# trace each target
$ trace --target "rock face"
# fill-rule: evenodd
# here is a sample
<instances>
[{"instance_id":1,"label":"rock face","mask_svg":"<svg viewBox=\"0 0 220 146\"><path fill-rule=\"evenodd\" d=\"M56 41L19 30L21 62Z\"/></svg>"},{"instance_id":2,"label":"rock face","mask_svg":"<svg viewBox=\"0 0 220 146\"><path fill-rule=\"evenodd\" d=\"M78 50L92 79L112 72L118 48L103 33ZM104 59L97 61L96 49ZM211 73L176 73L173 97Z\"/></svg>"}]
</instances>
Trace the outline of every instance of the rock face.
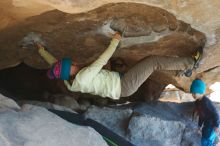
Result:
<instances>
[{"instance_id":1,"label":"rock face","mask_svg":"<svg viewBox=\"0 0 220 146\"><path fill-rule=\"evenodd\" d=\"M101 123L118 134L130 141L136 145L153 146L151 145L172 146L200 146L200 138L197 132L197 125L196 120L192 122L193 103L181 103L183 104L169 103L158 102L154 105L148 104L140 104L133 107L129 106L121 108L116 109L112 107L110 108L101 108L93 106L89 108L85 115L85 116L93 119Z\"/></svg>"},{"instance_id":2,"label":"rock face","mask_svg":"<svg viewBox=\"0 0 220 146\"><path fill-rule=\"evenodd\" d=\"M204 53L204 57L200 66L193 74L191 78L180 77L176 77L177 72L158 72L153 74L150 79L145 82L140 92L146 100L157 99L164 87L168 84L173 84L182 90L188 92L189 86L192 80L200 73L205 74L204 80L207 82L208 87L215 82L219 80L219 56L220 52L218 48L219 44L219 10L220 2L216 1L211 2L207 0L202 1L196 0L189 0L183 1L169 0L165 1L161 0L155 1L148 0L144 1L140 0L126 0L128 2L137 2L135 3L117 3L125 0L116 0L93 1L89 0L83 1L78 1L72 0L62 1L52 0L54 1L32 0L28 1L20 0L12 0L14 1L1 2L1 17L0 53L1 57L0 64L0 69L2 69L15 66L22 62L39 69L48 68L47 64L41 59L35 50L26 48L21 49L18 42L27 34L32 31L40 33L47 42L48 50L58 58L66 57L71 57L75 60L81 62L93 62L107 46L110 40L109 32L116 30L125 32L119 49L115 52L114 57L118 57L123 58L128 66L123 70L125 71L142 58L149 55L172 56L189 56L194 52L196 47L205 45ZM79 13L77 14L68 14L57 11L48 12L54 7L62 11L70 13ZM41 16L44 11L49 11ZM29 16L39 15L32 18ZM113 2L117 4L107 4ZM214 15L213 11L217 12Z\"/></svg>"},{"instance_id":3,"label":"rock face","mask_svg":"<svg viewBox=\"0 0 220 146\"><path fill-rule=\"evenodd\" d=\"M104 107L90 106L84 114L85 118L91 118L105 126L134 144L148 146L154 145L171 146L200 146L200 137L197 132L197 121L195 117L192 117L194 105L193 102L178 103L164 102L156 102L154 103L142 103L129 105L129 104L121 106ZM8 144L21 145L21 143L32 145L55 145L92 145L106 145L102 138L92 128L78 126L65 121L41 107L30 105L35 103L31 102L20 107L13 101L3 96L0 96L0 125L1 129L0 144L4 145ZM70 108L66 108L56 105L50 106L42 103L37 104L47 108L51 108L73 112ZM82 138L88 137L86 141ZM51 136L54 139L51 141ZM219 110L219 105L217 105L217 106ZM37 143L35 143L37 139Z\"/></svg>"},{"instance_id":4,"label":"rock face","mask_svg":"<svg viewBox=\"0 0 220 146\"><path fill-rule=\"evenodd\" d=\"M124 37L121 42L120 46L115 53L113 57L121 57L128 65L124 72L132 66L138 61L143 58L150 55L171 56L191 56L192 53L195 52L196 48L205 44L206 39L204 34L194 29L188 24L178 19L172 14L160 8L134 3L118 3L116 4L109 4L88 12L87 13L73 14L68 14L55 10L28 19L12 27L2 30L0 37L0 52L1 56L0 65L0 69L11 67L23 62L30 66L40 69L45 69L49 67L43 59L38 54L36 49L31 48L21 48L19 43L23 37L32 32L40 33L47 44L48 49L56 58L69 57L78 62L88 63L94 61L107 47L110 41L109 33L116 31L124 32ZM167 77L172 78L171 80L163 79L163 72L159 74L161 81L158 81L158 77L151 76L151 80L154 82L165 85L173 79L174 74L168 73ZM187 89L185 87L179 86L185 90ZM146 98L148 98L148 94L146 94ZM121 11L122 9L127 11Z\"/></svg>"},{"instance_id":5,"label":"rock face","mask_svg":"<svg viewBox=\"0 0 220 146\"><path fill-rule=\"evenodd\" d=\"M60 81L48 81L45 76L45 71L36 69L46 69L50 66L38 55L37 50L31 47L21 48L21 39L31 32L39 33L46 42L47 48L56 58L69 57L81 63L89 63L95 60L107 47L111 39L110 33L117 31L123 32L123 38L119 47L112 58L122 58L126 65L118 68L114 66L115 70L124 72L145 56L153 55L166 56L189 56L200 46L205 46L203 59L199 68L193 74L191 78L181 77L176 76L178 72L159 71L152 74L135 95L131 97L132 101L140 100L154 100L159 98L161 93L167 84L172 84L182 90L187 91L192 80L197 76L202 76L209 86L213 83L220 80L220 63L219 59L220 51L219 47L220 29L219 13L220 1L198 0L159 0L155 1L149 0L64 0L28 0L9 0L0 2L0 77L0 91L5 92L1 85L6 83L8 88L29 99L28 91L38 98L46 91L52 93L62 92L83 100L77 101L68 96L51 99L53 103L67 106L72 109L86 110L92 102L82 99L93 97L85 94L76 95L68 92ZM185 103L179 104L158 102L154 105L144 104L132 107L127 107L114 109L110 108L100 108L93 106L88 109L85 116L96 120L137 145L164 145L199 146L200 138L196 132L196 123L191 120L192 103ZM100 135L90 128L71 125L43 108L27 105L21 108L14 102L0 95L0 145L74 145L106 145ZM108 103L107 99L101 99L97 96L97 103L103 105ZM59 108L54 104L44 104L45 107ZM17 65L24 63L30 67L21 67ZM50 96L46 95L41 100L48 100ZM17 100L20 96L10 95ZM34 72L30 71L31 67L35 68ZM82 139L88 137L88 142ZM128 98L123 98L124 103ZM50 11L55 8L59 10Z\"/></svg>"},{"instance_id":6,"label":"rock face","mask_svg":"<svg viewBox=\"0 0 220 146\"><path fill-rule=\"evenodd\" d=\"M135 143L139 145L143 145L147 146L156 145L171 146L169 145L175 146L179 146L181 142L182 138L182 135L185 128L185 125L180 122L176 121L172 121L172 122L160 119L154 116L145 115L143 116L132 117L131 121L129 123L129 127L131 140Z\"/></svg>"},{"instance_id":7,"label":"rock face","mask_svg":"<svg viewBox=\"0 0 220 146\"><path fill-rule=\"evenodd\" d=\"M204 45L205 41L205 35L190 27L190 25L176 19L175 16L162 9L139 4L120 3L118 4L110 4L89 12L80 14L67 14L57 11L53 11L45 13L39 16L36 16L8 29L4 29L0 37L2 42L3 42L0 49L12 53L8 55L8 64L12 59L12 62L18 62L18 60L22 60L27 64L34 67L42 69L43 68L48 68L47 64L40 58L36 51L29 49L31 48L23 49L19 48L19 42L24 36L33 31L41 33L43 38L48 44L49 51L58 58L61 58L65 56L71 57L78 62L87 62L94 61L101 52L106 48L109 43L110 38L108 33L114 31L112 30L124 31L125 36L129 37L122 40L120 49L117 50L114 56L119 56L127 61L129 56L130 61L130 65L132 65L138 60L146 56L153 55L161 55L186 56L194 52L196 47ZM3 70L5 64L3 59L0 66ZM19 53L19 55L13 56L14 53ZM119 11L122 9L126 9L128 11Z\"/></svg>"},{"instance_id":8,"label":"rock face","mask_svg":"<svg viewBox=\"0 0 220 146\"><path fill-rule=\"evenodd\" d=\"M110 129L111 129L116 133L121 136L127 135L125 134L127 133L126 130L130 119L131 113L132 115L132 111L131 109L119 110L121 109L104 108L100 108L93 106L89 108L85 114L85 117L88 118L93 119L101 123ZM101 111L103 112L100 112ZM118 114L115 114L116 113Z\"/></svg>"},{"instance_id":9,"label":"rock face","mask_svg":"<svg viewBox=\"0 0 220 146\"><path fill-rule=\"evenodd\" d=\"M193 96L192 98L192 94L186 93L180 90L176 89L172 90L166 90L161 93L160 98L161 101L168 101L182 103L180 102L185 102L194 101Z\"/></svg>"},{"instance_id":10,"label":"rock face","mask_svg":"<svg viewBox=\"0 0 220 146\"><path fill-rule=\"evenodd\" d=\"M1 133L0 138L0 145L3 146L11 145L12 146L21 146L25 145L30 146L38 146L36 145L46 146L50 145L57 146L63 145L68 146L89 146L94 145L107 146L106 142L103 139L95 130L89 127L84 127L72 124L66 121L51 113L45 109L40 107L29 105L25 105L21 108L14 102L5 97L1 96L0 109L0 128L1 126L0 133Z\"/></svg>"},{"instance_id":11,"label":"rock face","mask_svg":"<svg viewBox=\"0 0 220 146\"><path fill-rule=\"evenodd\" d=\"M44 4L49 7L53 7L62 11L70 13L75 13L86 12L90 10L94 9L108 3L127 2L132 2L155 6L159 7L173 13L177 18L186 22L190 24L195 28L205 33L207 37L207 41L204 62L207 63L211 61L210 57L216 56L217 60L219 55L214 55L216 49L219 38L218 37L218 30L220 25L219 20L219 15L220 9L219 11L220 1L216 1L202 0L204 1L196 0L187 0L183 1L177 0L159 0L155 1L149 0L142 1L144 0L102 0L104 1L94 0L79 1L73 0L62 1L56 0L51 1L37 0L30 0L32 4L36 2L36 1L40 4ZM27 1L23 0L14 0L14 5L20 6L21 5L24 7L29 7ZM218 64L216 60L215 64L209 65L213 66ZM204 71L203 66L199 72ZM209 53L214 51L214 53Z\"/></svg>"}]
</instances>

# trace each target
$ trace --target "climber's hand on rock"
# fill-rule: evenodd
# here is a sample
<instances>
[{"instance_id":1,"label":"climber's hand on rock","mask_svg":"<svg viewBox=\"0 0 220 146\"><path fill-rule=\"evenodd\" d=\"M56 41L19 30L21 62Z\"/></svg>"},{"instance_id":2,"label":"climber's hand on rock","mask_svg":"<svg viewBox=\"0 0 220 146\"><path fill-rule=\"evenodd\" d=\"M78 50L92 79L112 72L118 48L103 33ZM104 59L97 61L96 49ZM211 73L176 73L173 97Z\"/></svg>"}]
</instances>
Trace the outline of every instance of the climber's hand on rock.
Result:
<instances>
[{"instance_id":1,"label":"climber's hand on rock","mask_svg":"<svg viewBox=\"0 0 220 146\"><path fill-rule=\"evenodd\" d=\"M33 41L33 42L37 49L39 49L43 48L44 49L43 45L40 44L40 43Z\"/></svg>"},{"instance_id":2,"label":"climber's hand on rock","mask_svg":"<svg viewBox=\"0 0 220 146\"><path fill-rule=\"evenodd\" d=\"M121 40L121 34L118 32L116 32L113 37L115 39Z\"/></svg>"}]
</instances>

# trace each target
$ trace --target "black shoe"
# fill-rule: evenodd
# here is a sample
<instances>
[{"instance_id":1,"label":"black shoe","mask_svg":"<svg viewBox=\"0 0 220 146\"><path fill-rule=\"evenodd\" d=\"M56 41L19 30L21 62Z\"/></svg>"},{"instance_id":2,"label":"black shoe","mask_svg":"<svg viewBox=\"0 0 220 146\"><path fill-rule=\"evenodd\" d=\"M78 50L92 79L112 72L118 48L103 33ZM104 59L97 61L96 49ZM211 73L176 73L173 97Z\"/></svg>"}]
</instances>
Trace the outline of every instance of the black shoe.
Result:
<instances>
[{"instance_id":1,"label":"black shoe","mask_svg":"<svg viewBox=\"0 0 220 146\"><path fill-rule=\"evenodd\" d=\"M188 69L186 70L182 70L177 72L176 76L179 77L186 76L187 77L191 77L193 69L192 71L192 69Z\"/></svg>"},{"instance_id":2,"label":"black shoe","mask_svg":"<svg viewBox=\"0 0 220 146\"><path fill-rule=\"evenodd\" d=\"M185 76L187 77L191 77L192 73L193 70L191 69L187 69L184 73Z\"/></svg>"},{"instance_id":3,"label":"black shoe","mask_svg":"<svg viewBox=\"0 0 220 146\"><path fill-rule=\"evenodd\" d=\"M203 47L199 47L197 51L194 53L192 57L194 58L195 62L193 68L193 69L197 69L198 68L203 55Z\"/></svg>"},{"instance_id":4,"label":"black shoe","mask_svg":"<svg viewBox=\"0 0 220 146\"><path fill-rule=\"evenodd\" d=\"M187 77L191 77L193 70L197 69L198 68L203 55L203 47L199 47L197 50L192 56L195 62L193 68L192 69L188 69L184 71L184 75Z\"/></svg>"}]
</instances>

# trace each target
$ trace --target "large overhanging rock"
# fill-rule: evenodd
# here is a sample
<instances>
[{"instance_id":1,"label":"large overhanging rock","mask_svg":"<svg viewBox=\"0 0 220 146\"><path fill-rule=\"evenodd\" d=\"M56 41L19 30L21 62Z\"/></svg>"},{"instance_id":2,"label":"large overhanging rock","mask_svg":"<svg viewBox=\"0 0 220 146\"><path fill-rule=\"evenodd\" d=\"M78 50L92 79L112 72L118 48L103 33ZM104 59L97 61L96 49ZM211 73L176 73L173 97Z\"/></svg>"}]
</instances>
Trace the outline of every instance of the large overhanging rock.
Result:
<instances>
[{"instance_id":1,"label":"large overhanging rock","mask_svg":"<svg viewBox=\"0 0 220 146\"><path fill-rule=\"evenodd\" d=\"M45 61L39 56L36 49L31 48L21 48L19 43L22 38L31 32L36 32L41 34L43 39L47 42L48 49L56 58L70 57L74 60L81 63L86 63L94 61L107 47L111 39L109 33L113 33L113 31L123 31L124 35L121 44L115 53L113 57L119 57L125 60L128 65L127 69L146 56L152 55L169 56L190 56L196 49L196 48L205 44L206 39L204 34L194 29L188 24L182 21L176 19L174 15L160 8L140 4L130 3L120 3L116 4L109 4L88 12L89 13L71 14L64 13L56 10L45 13L41 15L30 18L18 24L3 30L0 35L0 52L1 56L0 65L0 69L2 69L17 65L18 63L23 62L34 68L45 69L49 67ZM163 78L159 83L163 82ZM157 78L151 78L154 80Z\"/></svg>"},{"instance_id":2,"label":"large overhanging rock","mask_svg":"<svg viewBox=\"0 0 220 146\"><path fill-rule=\"evenodd\" d=\"M30 1L22 0L11 0L7 1L1 1L1 10L3 12L2 16L6 14L6 18L9 14L10 18L8 19L16 20L16 17L23 17L28 15L30 16L38 13L39 14L49 9L54 8L64 12L71 13L75 13L86 12L90 10L94 9L108 3L127 2L132 2L145 4L159 7L173 13L177 18L186 22L190 24L195 28L205 33L207 38L206 46L208 46L208 49L206 48L204 59L207 65L207 63L213 66L212 60L217 60L212 57L218 55L212 55L220 52L214 48L217 48L211 46L216 44L219 39L218 36L218 29L220 26L219 15L220 11L219 7L220 5L220 1L216 1L202 0L204 1L196 0L186 0L182 1L172 0L159 0L155 1L149 0L104 0L101 1L97 0L46 0L48 1L40 0L28 0ZM1 21L1 26L7 23L7 20L3 18ZM216 61L214 64L219 66L219 61ZM198 71L205 71L204 67ZM13 4L15 7L10 6ZM214 51L214 53L209 53Z\"/></svg>"},{"instance_id":3,"label":"large overhanging rock","mask_svg":"<svg viewBox=\"0 0 220 146\"><path fill-rule=\"evenodd\" d=\"M125 37L122 41L120 49L116 51L115 57L120 57L125 59L129 67L145 56L154 55L189 56L197 46L204 44L205 38L203 34L191 28L192 26L206 34L207 40L204 57L202 64L198 70L193 74L192 78L178 77L173 76L177 73L158 72L152 75L150 79L142 87L140 94L149 98L155 98L162 91L166 84L172 83L187 92L191 81L196 77L198 72L205 75L203 79L210 85L216 81L219 81L219 67L220 63L219 58L220 53L219 44L219 11L220 2L216 0L211 1L188 0L184 1L169 0L165 1L137 0L126 0L126 2L134 2L157 6L157 8L139 4L111 4L104 6L101 5L113 2L125 2L125 0L107 0L101 1L95 0L91 1L71 0L64 1L58 0L39 1L33 0L28 1L22 0L15 0L11 1L1 1L0 28L2 31L0 36L1 40L0 51L0 69L15 66L21 62L24 62L30 66L41 69L48 68L47 64L38 56L36 50L26 49L19 48L18 42L30 31L40 32L43 38L48 42L49 50L58 58L65 56L73 57L80 62L91 62L106 48L110 40L108 33L111 29L123 31L126 27ZM25 18L36 15L54 8L69 13L87 12L73 15L63 13L56 11L50 12L24 20ZM176 18L184 20L179 22ZM7 27L11 27L4 30L2 30Z\"/></svg>"},{"instance_id":4,"label":"large overhanging rock","mask_svg":"<svg viewBox=\"0 0 220 146\"><path fill-rule=\"evenodd\" d=\"M188 56L192 54L198 46L204 45L205 41L205 36L200 32L190 27L190 25L176 19L175 16L162 9L154 7L139 4L123 3L118 4L109 4L94 10L87 13L75 14L70 15L59 11L53 11L45 13L41 15L30 18L18 25L3 30L0 36L1 40L1 51L5 51L1 55L0 69L3 69L8 64L12 62L24 61L27 64L36 68L48 68L47 64L39 57L36 50L30 49L23 49L19 48L19 42L24 36L33 31L41 33L43 38L47 41L50 52L58 58L66 57L70 57L79 62L89 62L95 60L100 53L106 48L110 40L109 33L113 30L125 31L125 37L130 37L122 40L120 49L116 51L115 56L119 56L133 61L133 63L142 58L149 55L157 55ZM121 11L122 9L127 11Z\"/></svg>"}]
</instances>

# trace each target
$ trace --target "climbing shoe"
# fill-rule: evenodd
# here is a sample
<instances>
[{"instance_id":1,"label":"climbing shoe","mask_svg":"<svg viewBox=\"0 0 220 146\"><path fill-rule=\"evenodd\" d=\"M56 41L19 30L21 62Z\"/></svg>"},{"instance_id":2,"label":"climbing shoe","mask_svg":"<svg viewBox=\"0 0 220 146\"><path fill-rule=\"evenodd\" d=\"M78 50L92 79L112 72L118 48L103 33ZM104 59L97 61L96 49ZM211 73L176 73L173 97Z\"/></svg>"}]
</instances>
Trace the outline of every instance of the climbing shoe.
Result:
<instances>
[{"instance_id":1,"label":"climbing shoe","mask_svg":"<svg viewBox=\"0 0 220 146\"><path fill-rule=\"evenodd\" d=\"M186 70L178 71L176 75L178 77L184 76L189 77L191 77L193 69L188 69Z\"/></svg>"},{"instance_id":2,"label":"climbing shoe","mask_svg":"<svg viewBox=\"0 0 220 146\"><path fill-rule=\"evenodd\" d=\"M184 73L185 76L187 77L191 77L192 73L193 70L191 69L187 69Z\"/></svg>"},{"instance_id":3,"label":"climbing shoe","mask_svg":"<svg viewBox=\"0 0 220 146\"><path fill-rule=\"evenodd\" d=\"M193 69L197 69L198 68L203 55L203 47L199 47L198 49L192 56L195 61Z\"/></svg>"},{"instance_id":4,"label":"climbing shoe","mask_svg":"<svg viewBox=\"0 0 220 146\"><path fill-rule=\"evenodd\" d=\"M184 75L187 77L190 77L192 74L193 70L197 69L199 66L200 62L202 58L203 52L203 47L199 47L197 50L192 56L195 62L194 61L194 65L192 69L188 69L184 71Z\"/></svg>"}]
</instances>

